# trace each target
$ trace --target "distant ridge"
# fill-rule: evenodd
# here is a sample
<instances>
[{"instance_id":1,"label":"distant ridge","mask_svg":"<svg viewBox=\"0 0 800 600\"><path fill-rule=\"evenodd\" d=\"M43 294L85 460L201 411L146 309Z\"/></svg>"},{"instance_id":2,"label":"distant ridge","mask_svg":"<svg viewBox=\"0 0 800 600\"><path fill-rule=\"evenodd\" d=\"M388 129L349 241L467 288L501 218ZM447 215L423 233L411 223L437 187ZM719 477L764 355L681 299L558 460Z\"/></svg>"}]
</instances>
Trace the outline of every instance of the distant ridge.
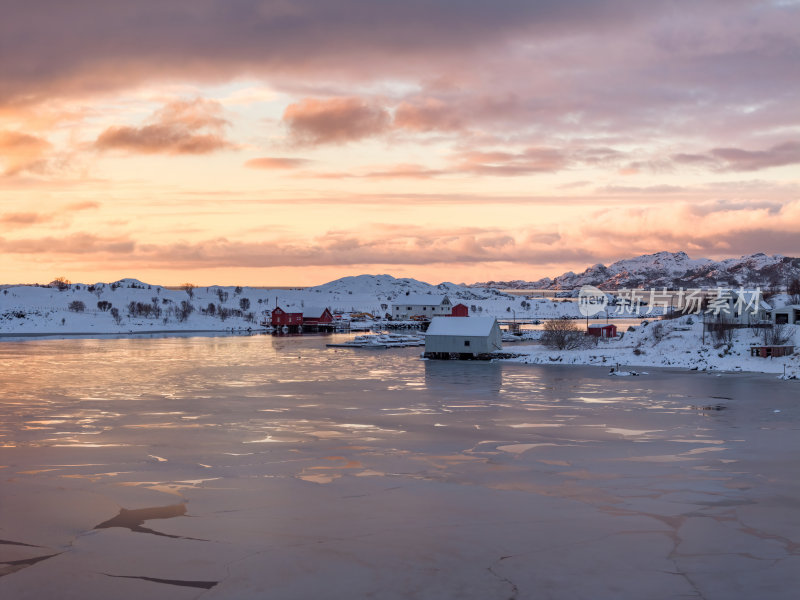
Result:
<instances>
[{"instance_id":1,"label":"distant ridge","mask_svg":"<svg viewBox=\"0 0 800 600\"><path fill-rule=\"evenodd\" d=\"M794 278L800 278L800 259L778 255L768 255L761 253L718 261L702 258L693 260L684 252L669 252L663 251L618 261L608 266L596 264L577 274L570 271L554 278L545 278L535 281L493 281L471 284L471 287L505 289L574 289L586 285L593 285L605 290L615 290L625 288L709 288L721 286L728 287L759 287L763 288L784 287Z\"/></svg>"}]
</instances>

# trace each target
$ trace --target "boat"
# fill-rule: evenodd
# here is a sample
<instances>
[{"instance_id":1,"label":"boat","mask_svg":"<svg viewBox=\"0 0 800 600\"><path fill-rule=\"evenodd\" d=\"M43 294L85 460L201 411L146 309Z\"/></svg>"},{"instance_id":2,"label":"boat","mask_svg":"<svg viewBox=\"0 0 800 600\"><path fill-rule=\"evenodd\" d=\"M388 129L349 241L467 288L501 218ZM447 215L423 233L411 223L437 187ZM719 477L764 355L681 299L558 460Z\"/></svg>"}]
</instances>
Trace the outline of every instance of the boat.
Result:
<instances>
[{"instance_id":1,"label":"boat","mask_svg":"<svg viewBox=\"0 0 800 600\"><path fill-rule=\"evenodd\" d=\"M385 349L389 346L376 342L356 342L351 340L346 342L336 343L330 343L326 344L326 347L335 348L350 348L373 349Z\"/></svg>"},{"instance_id":2,"label":"boat","mask_svg":"<svg viewBox=\"0 0 800 600\"><path fill-rule=\"evenodd\" d=\"M404 335L392 333L382 333L378 334L357 335L354 339L343 342L326 344L327 347L342 348L361 348L376 349L397 347L418 346L424 345L424 338L418 335Z\"/></svg>"}]
</instances>

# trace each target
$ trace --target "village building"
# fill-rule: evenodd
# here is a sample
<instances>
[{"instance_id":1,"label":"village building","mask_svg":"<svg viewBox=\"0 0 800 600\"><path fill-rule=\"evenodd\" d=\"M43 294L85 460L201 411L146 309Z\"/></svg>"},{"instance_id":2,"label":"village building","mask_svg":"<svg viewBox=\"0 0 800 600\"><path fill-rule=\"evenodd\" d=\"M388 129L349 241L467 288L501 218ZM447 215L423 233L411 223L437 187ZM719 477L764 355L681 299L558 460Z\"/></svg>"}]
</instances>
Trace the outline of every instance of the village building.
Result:
<instances>
[{"instance_id":1,"label":"village building","mask_svg":"<svg viewBox=\"0 0 800 600\"><path fill-rule=\"evenodd\" d=\"M777 325L784 324L800 324L800 304L795 304L776 308L771 310L769 315L772 323Z\"/></svg>"},{"instance_id":2,"label":"village building","mask_svg":"<svg viewBox=\"0 0 800 600\"><path fill-rule=\"evenodd\" d=\"M469 317L469 309L465 304L459 303L452 307L450 316L457 317Z\"/></svg>"},{"instance_id":3,"label":"village building","mask_svg":"<svg viewBox=\"0 0 800 600\"><path fill-rule=\"evenodd\" d=\"M271 313L271 325L276 328L288 327L289 328L296 328L303 325L303 312L289 312L277 306Z\"/></svg>"},{"instance_id":4,"label":"village building","mask_svg":"<svg viewBox=\"0 0 800 600\"><path fill-rule=\"evenodd\" d=\"M456 318L434 317L425 335L425 358L473 358L487 355L502 350L502 334L496 319L492 317L470 317Z\"/></svg>"},{"instance_id":5,"label":"village building","mask_svg":"<svg viewBox=\"0 0 800 600\"><path fill-rule=\"evenodd\" d=\"M332 323L335 320L329 308L325 307L304 307L302 311L302 324L305 326L314 326L328 324Z\"/></svg>"},{"instance_id":6,"label":"village building","mask_svg":"<svg viewBox=\"0 0 800 600\"><path fill-rule=\"evenodd\" d=\"M612 338L617 336L617 327L613 324L589 324L585 335L601 338Z\"/></svg>"},{"instance_id":7,"label":"village building","mask_svg":"<svg viewBox=\"0 0 800 600\"><path fill-rule=\"evenodd\" d=\"M447 296L423 295L409 295L400 297L393 302L391 315L393 320L408 320L412 319L421 320L429 320L437 316L447 316L451 314L452 308L452 304Z\"/></svg>"},{"instance_id":8,"label":"village building","mask_svg":"<svg viewBox=\"0 0 800 600\"><path fill-rule=\"evenodd\" d=\"M710 298L706 311L707 317L719 317L731 323L742 326L754 325L768 320L768 313L771 309L770 305L762 299L760 290L725 290L717 296Z\"/></svg>"}]
</instances>

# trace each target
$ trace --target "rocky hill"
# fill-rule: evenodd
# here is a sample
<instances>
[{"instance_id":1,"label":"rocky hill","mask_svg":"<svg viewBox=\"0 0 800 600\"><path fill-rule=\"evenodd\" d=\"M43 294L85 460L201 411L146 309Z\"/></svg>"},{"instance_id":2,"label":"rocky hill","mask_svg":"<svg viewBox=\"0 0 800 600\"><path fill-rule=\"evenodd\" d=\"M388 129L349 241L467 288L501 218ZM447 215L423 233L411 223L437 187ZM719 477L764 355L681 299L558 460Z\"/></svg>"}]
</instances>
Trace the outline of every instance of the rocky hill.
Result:
<instances>
[{"instance_id":1,"label":"rocky hill","mask_svg":"<svg viewBox=\"0 0 800 600\"><path fill-rule=\"evenodd\" d=\"M778 255L768 255L761 253L718 261L702 258L693 260L684 252L660 252L628 259L620 260L608 266L596 264L577 274L570 271L554 278L546 278L535 281L494 281L472 284L479 288L520 289L575 289L585 285L591 285L610 290L626 288L711 288L720 286L729 287L759 287L763 289L787 286L792 279L800 278L800 259Z\"/></svg>"}]
</instances>

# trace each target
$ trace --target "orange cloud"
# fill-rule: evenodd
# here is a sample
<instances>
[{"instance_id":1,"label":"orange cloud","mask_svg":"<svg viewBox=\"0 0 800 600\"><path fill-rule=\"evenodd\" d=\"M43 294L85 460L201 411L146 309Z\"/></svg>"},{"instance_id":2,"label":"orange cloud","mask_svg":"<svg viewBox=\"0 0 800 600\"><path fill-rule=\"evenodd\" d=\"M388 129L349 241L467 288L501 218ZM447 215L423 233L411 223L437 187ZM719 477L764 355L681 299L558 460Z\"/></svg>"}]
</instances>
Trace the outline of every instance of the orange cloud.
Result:
<instances>
[{"instance_id":1,"label":"orange cloud","mask_svg":"<svg viewBox=\"0 0 800 600\"><path fill-rule=\"evenodd\" d=\"M263 157L247 160L244 165L249 168L270 170L289 169L295 169L306 165L312 162L311 160L300 158L276 157Z\"/></svg>"},{"instance_id":2,"label":"orange cloud","mask_svg":"<svg viewBox=\"0 0 800 600\"><path fill-rule=\"evenodd\" d=\"M224 128L228 123L222 116L222 105L218 102L198 98L193 100L178 100L168 104L152 116L149 123L141 127L122 126L110 127L99 135L94 145L99 150L122 150L135 153L152 154L158 153L169 154L205 154L234 146L224 138Z\"/></svg>"},{"instance_id":3,"label":"orange cloud","mask_svg":"<svg viewBox=\"0 0 800 600\"><path fill-rule=\"evenodd\" d=\"M389 129L391 120L388 111L381 107L353 97L322 100L307 98L288 106L283 115L283 120L289 128L290 135L293 141L300 144L309 145L332 143L340 144L384 133Z\"/></svg>"},{"instance_id":4,"label":"orange cloud","mask_svg":"<svg viewBox=\"0 0 800 600\"><path fill-rule=\"evenodd\" d=\"M0 157L5 165L4 174L8 176L17 175L26 171L40 171L46 166L45 155L51 148L51 144L45 139L28 134L14 131L0 131Z\"/></svg>"},{"instance_id":5,"label":"orange cloud","mask_svg":"<svg viewBox=\"0 0 800 600\"><path fill-rule=\"evenodd\" d=\"M427 98L416 103L408 102L401 103L395 111L394 120L394 127L420 132L458 130L464 128L464 119L451 104L435 98Z\"/></svg>"},{"instance_id":6,"label":"orange cloud","mask_svg":"<svg viewBox=\"0 0 800 600\"><path fill-rule=\"evenodd\" d=\"M353 178L376 179L428 179L449 173L447 171L436 169L432 169L416 164L399 164L388 166L379 170L368 171L363 173L349 172L335 172L321 173L314 176L323 179L346 179Z\"/></svg>"},{"instance_id":7,"label":"orange cloud","mask_svg":"<svg viewBox=\"0 0 800 600\"><path fill-rule=\"evenodd\" d=\"M463 152L456 156L456 170L463 172L485 175L498 175L502 176L525 175L533 173L552 172L561 170L567 166L568 159L562 152L553 148L529 148L519 153L495 151L491 152Z\"/></svg>"},{"instance_id":8,"label":"orange cloud","mask_svg":"<svg viewBox=\"0 0 800 600\"><path fill-rule=\"evenodd\" d=\"M51 216L33 212L29 212L25 213L7 213L0 216L0 223L11 226L24 226L33 225L44 222L50 221L52 218Z\"/></svg>"},{"instance_id":9,"label":"orange cloud","mask_svg":"<svg viewBox=\"0 0 800 600\"><path fill-rule=\"evenodd\" d=\"M100 207L100 203L93 201L83 201L69 204L64 207L64 210L71 211L79 211L96 209Z\"/></svg>"}]
</instances>

